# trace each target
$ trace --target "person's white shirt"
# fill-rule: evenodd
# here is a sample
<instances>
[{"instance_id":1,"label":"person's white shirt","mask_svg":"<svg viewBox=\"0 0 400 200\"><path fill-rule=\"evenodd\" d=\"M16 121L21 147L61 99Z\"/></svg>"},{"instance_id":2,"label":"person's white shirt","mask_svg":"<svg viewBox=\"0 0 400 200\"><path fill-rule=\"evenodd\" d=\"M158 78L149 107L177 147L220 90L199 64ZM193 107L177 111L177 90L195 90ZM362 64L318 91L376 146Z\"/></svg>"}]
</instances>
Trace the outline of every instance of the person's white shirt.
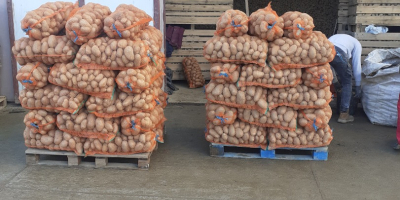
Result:
<instances>
[{"instance_id":1,"label":"person's white shirt","mask_svg":"<svg viewBox=\"0 0 400 200\"><path fill-rule=\"evenodd\" d=\"M342 50L347 54L349 59L352 58L352 68L356 86L360 86L361 80L361 60L362 46L358 40L351 36L346 34L338 34L331 36L329 39L334 45Z\"/></svg>"}]
</instances>

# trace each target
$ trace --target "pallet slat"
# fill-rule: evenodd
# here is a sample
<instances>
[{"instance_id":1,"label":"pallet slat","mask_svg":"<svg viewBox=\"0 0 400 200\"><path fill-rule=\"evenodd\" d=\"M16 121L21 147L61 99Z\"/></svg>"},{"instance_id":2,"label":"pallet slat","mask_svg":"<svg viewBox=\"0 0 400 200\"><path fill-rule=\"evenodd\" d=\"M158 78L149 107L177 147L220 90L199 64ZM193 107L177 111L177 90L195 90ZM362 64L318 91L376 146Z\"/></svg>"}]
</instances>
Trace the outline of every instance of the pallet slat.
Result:
<instances>
[{"instance_id":1,"label":"pallet slat","mask_svg":"<svg viewBox=\"0 0 400 200\"><path fill-rule=\"evenodd\" d=\"M354 14L359 14L363 13L367 14L371 14L380 13L378 14L389 13L393 14L396 13L396 14L400 13L400 3L399 6L382 6L378 5L370 6L358 5L356 8L355 12L351 13Z\"/></svg>"},{"instance_id":2,"label":"pallet slat","mask_svg":"<svg viewBox=\"0 0 400 200\"><path fill-rule=\"evenodd\" d=\"M231 9L231 6L229 5L192 5L174 4L167 4L165 5L166 15L168 15L168 11L189 11L193 12L194 11L198 12L200 11L209 12L214 11L221 12L221 13L229 9Z\"/></svg>"},{"instance_id":3,"label":"pallet slat","mask_svg":"<svg viewBox=\"0 0 400 200\"><path fill-rule=\"evenodd\" d=\"M231 4L233 3L232 0L166 0L166 4L199 4L203 4L218 5L227 4Z\"/></svg>"},{"instance_id":4,"label":"pallet slat","mask_svg":"<svg viewBox=\"0 0 400 200\"><path fill-rule=\"evenodd\" d=\"M212 24L214 25L217 21L219 17L180 17L170 16L166 16L166 20L168 24Z\"/></svg>"},{"instance_id":5,"label":"pallet slat","mask_svg":"<svg viewBox=\"0 0 400 200\"><path fill-rule=\"evenodd\" d=\"M395 15L391 16L350 16L348 22L353 25L356 24L368 25L371 24L382 25L391 26L395 26L399 25L400 17L400 16L393 16Z\"/></svg>"},{"instance_id":6,"label":"pallet slat","mask_svg":"<svg viewBox=\"0 0 400 200\"><path fill-rule=\"evenodd\" d=\"M376 35L368 33L363 32L357 33L358 32L354 33L354 37L358 39L359 40L393 40L399 40L400 42L400 33L392 33L378 34Z\"/></svg>"},{"instance_id":7,"label":"pallet slat","mask_svg":"<svg viewBox=\"0 0 400 200\"><path fill-rule=\"evenodd\" d=\"M361 40L360 42L363 48L365 47L369 47L384 48L396 48L400 47L400 41L363 41Z\"/></svg>"},{"instance_id":8,"label":"pallet slat","mask_svg":"<svg viewBox=\"0 0 400 200\"><path fill-rule=\"evenodd\" d=\"M189 16L205 16L220 17L221 15L221 13L219 12L168 12L167 11L166 16L186 16L184 17Z\"/></svg>"},{"instance_id":9,"label":"pallet slat","mask_svg":"<svg viewBox=\"0 0 400 200\"><path fill-rule=\"evenodd\" d=\"M181 63L184 58L185 57L180 57L172 56L174 57L167 58L166 63ZM199 57L192 56L196 58L199 63L208 63L208 59L207 61L203 56Z\"/></svg>"},{"instance_id":10,"label":"pallet slat","mask_svg":"<svg viewBox=\"0 0 400 200\"><path fill-rule=\"evenodd\" d=\"M185 30L184 35L185 36L213 36L215 32L215 30Z\"/></svg>"}]
</instances>

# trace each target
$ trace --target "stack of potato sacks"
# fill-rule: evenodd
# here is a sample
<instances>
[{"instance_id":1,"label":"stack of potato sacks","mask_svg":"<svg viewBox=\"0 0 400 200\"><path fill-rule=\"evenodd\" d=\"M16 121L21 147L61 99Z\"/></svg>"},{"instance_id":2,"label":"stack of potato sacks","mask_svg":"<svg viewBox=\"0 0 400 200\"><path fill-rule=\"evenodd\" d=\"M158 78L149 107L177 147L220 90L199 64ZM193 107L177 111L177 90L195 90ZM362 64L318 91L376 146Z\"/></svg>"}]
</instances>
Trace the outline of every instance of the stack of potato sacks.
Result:
<instances>
[{"instance_id":1,"label":"stack of potato sacks","mask_svg":"<svg viewBox=\"0 0 400 200\"><path fill-rule=\"evenodd\" d=\"M313 19L307 14L298 12L288 12L280 17L268 6L253 13L248 18L242 11L228 10L222 15L217 23L217 30L215 36L204 45L204 57L212 63L211 72L212 81L204 88L208 102L206 106L207 117L206 140L212 143L231 145L243 147L258 147L271 149L287 147L292 148L321 147L329 145L332 139L332 132L328 124L332 114L329 104L331 97L330 86L333 77L329 62L333 60L335 53L334 47L322 32L314 31Z\"/></svg>"},{"instance_id":2,"label":"stack of potato sacks","mask_svg":"<svg viewBox=\"0 0 400 200\"><path fill-rule=\"evenodd\" d=\"M163 124L165 120L163 109L166 105L167 95L162 91L164 63L164 55L161 51L163 37L160 31L148 25L152 18L143 11L131 5L121 4L112 14L108 7L93 3L89 3L79 8L76 4L59 2L45 4L37 9L27 13L26 17L22 20L22 27L30 38L22 38L16 41L12 50L18 62L22 67L18 72L17 78L26 88L19 93L22 107L32 110L25 117L24 122L27 127L24 133L25 143L28 147L55 150L75 151L78 155L107 154L122 155L154 151L157 141L163 142ZM66 36L59 32L65 27Z\"/></svg>"}]
</instances>

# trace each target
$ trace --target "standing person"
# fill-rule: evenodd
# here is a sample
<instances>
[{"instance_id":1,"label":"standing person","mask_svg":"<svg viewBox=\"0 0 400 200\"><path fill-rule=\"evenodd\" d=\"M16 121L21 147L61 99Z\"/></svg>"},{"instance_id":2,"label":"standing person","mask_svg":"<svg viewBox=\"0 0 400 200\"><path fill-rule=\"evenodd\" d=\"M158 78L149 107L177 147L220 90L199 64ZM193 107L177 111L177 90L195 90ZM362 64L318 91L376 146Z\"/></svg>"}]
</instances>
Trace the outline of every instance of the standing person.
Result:
<instances>
[{"instance_id":1,"label":"standing person","mask_svg":"<svg viewBox=\"0 0 400 200\"><path fill-rule=\"evenodd\" d=\"M342 87L341 100L341 105L336 105L340 107L340 115L338 121L340 123L346 123L354 121L354 117L349 114L349 110L352 93L352 75L354 75L355 81L355 97L360 99L361 95L361 59L362 47L359 41L353 37L349 35L345 34L337 34L330 37L329 40L335 45L336 55L334 59L330 64L332 66L340 80L339 81ZM352 67L348 67L348 62L352 57Z\"/></svg>"}]
</instances>

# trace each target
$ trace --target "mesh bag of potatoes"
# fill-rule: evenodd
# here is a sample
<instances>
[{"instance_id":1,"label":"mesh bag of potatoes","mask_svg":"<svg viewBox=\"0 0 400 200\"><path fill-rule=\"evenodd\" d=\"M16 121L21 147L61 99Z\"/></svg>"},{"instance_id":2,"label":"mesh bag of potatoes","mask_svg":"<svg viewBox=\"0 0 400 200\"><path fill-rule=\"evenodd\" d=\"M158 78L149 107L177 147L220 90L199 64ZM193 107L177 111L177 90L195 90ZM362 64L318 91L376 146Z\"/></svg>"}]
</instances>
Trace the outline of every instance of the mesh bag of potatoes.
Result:
<instances>
[{"instance_id":1,"label":"mesh bag of potatoes","mask_svg":"<svg viewBox=\"0 0 400 200\"><path fill-rule=\"evenodd\" d=\"M266 128L261 127L237 120L233 124L227 125L215 125L209 121L207 124L206 132L205 134L206 140L212 143L225 144L238 146L243 147L249 147L267 149L267 133Z\"/></svg>"},{"instance_id":2,"label":"mesh bag of potatoes","mask_svg":"<svg viewBox=\"0 0 400 200\"><path fill-rule=\"evenodd\" d=\"M85 138L76 137L69 134L65 132L55 129L51 130L45 134L34 133L31 128L26 127L23 134L24 136L25 145L30 148L44 149L48 149L53 151L57 150L58 151L74 151L77 155L81 155L83 152L83 145L86 140Z\"/></svg>"},{"instance_id":3,"label":"mesh bag of potatoes","mask_svg":"<svg viewBox=\"0 0 400 200\"><path fill-rule=\"evenodd\" d=\"M197 61L194 57L185 57L182 62L183 66L183 70L185 75L185 77L189 85L189 88L194 88L203 87L205 84L205 80L202 74L201 69Z\"/></svg>"},{"instance_id":4,"label":"mesh bag of potatoes","mask_svg":"<svg viewBox=\"0 0 400 200\"><path fill-rule=\"evenodd\" d=\"M234 64L230 63L212 63L210 69L211 79L218 83L236 83L239 79L240 69L239 65Z\"/></svg>"},{"instance_id":5,"label":"mesh bag of potatoes","mask_svg":"<svg viewBox=\"0 0 400 200\"><path fill-rule=\"evenodd\" d=\"M120 90L127 93L140 93L143 91L148 88L153 87L161 88L163 83L163 79L164 73L163 71L157 71L154 66L150 64L143 68L136 69L132 69L124 70L120 71L115 80Z\"/></svg>"},{"instance_id":6,"label":"mesh bag of potatoes","mask_svg":"<svg viewBox=\"0 0 400 200\"><path fill-rule=\"evenodd\" d=\"M309 148L327 146L329 145L333 138L332 131L328 125L324 128L318 129L317 131L313 130L314 131L308 131L302 128L298 128L294 131L285 130L276 128L270 128L267 130L268 134L268 139L269 143L268 148L270 150L278 148Z\"/></svg>"},{"instance_id":7,"label":"mesh bag of potatoes","mask_svg":"<svg viewBox=\"0 0 400 200\"><path fill-rule=\"evenodd\" d=\"M126 155L140 153L148 152L152 152L155 148L157 143L155 139L156 135L154 132L146 132L141 134L133 136L117 135L112 141L101 139L87 139L84 144L84 149L85 155L92 155L96 154L109 155Z\"/></svg>"},{"instance_id":8,"label":"mesh bag of potatoes","mask_svg":"<svg viewBox=\"0 0 400 200\"><path fill-rule=\"evenodd\" d=\"M140 31L150 24L149 23L153 19L142 10L132 5L120 4L112 14L105 18L104 23L104 30L108 37L112 38L116 38L133 39L138 33Z\"/></svg>"},{"instance_id":9,"label":"mesh bag of potatoes","mask_svg":"<svg viewBox=\"0 0 400 200\"><path fill-rule=\"evenodd\" d=\"M161 32L161 31L154 27L150 26L146 26L143 30L139 31L135 37L134 36L133 40L138 41L142 41L146 43L146 45L148 45L150 49L150 51L153 55L157 55L158 51L159 53L163 43L163 35Z\"/></svg>"},{"instance_id":10,"label":"mesh bag of potatoes","mask_svg":"<svg viewBox=\"0 0 400 200\"><path fill-rule=\"evenodd\" d=\"M260 87L252 86L242 87L238 89L235 84L220 84L212 81L206 85L205 90L207 100L214 103L226 105L230 107L241 108L254 109L264 113L268 109L267 96L267 90Z\"/></svg>"},{"instance_id":11,"label":"mesh bag of potatoes","mask_svg":"<svg viewBox=\"0 0 400 200\"><path fill-rule=\"evenodd\" d=\"M238 64L246 64L253 63L261 66L262 67L266 67L266 62L268 50L268 43L257 37L246 35L235 37L215 36L211 39L207 41L204 47L203 54L206 59L210 62L228 62Z\"/></svg>"},{"instance_id":12,"label":"mesh bag of potatoes","mask_svg":"<svg viewBox=\"0 0 400 200\"><path fill-rule=\"evenodd\" d=\"M237 115L237 108L234 108L219 104L211 103L207 103L206 106L206 110L207 120L217 126L219 125L232 124L236 121Z\"/></svg>"},{"instance_id":13,"label":"mesh bag of potatoes","mask_svg":"<svg viewBox=\"0 0 400 200\"><path fill-rule=\"evenodd\" d=\"M268 60L271 66L276 70L284 69L289 68L304 68L316 66L325 64L331 62L334 58L336 52L332 43L327 39L325 35L318 31L315 31L309 38L305 39L291 39L286 37L277 39L269 45L269 51Z\"/></svg>"},{"instance_id":14,"label":"mesh bag of potatoes","mask_svg":"<svg viewBox=\"0 0 400 200\"><path fill-rule=\"evenodd\" d=\"M169 98L167 93L163 91L163 89L162 88L158 88L156 91L156 94L158 98L156 99L156 103L157 105L163 107L161 108L166 108L166 107L168 104L168 98Z\"/></svg>"},{"instance_id":15,"label":"mesh bag of potatoes","mask_svg":"<svg viewBox=\"0 0 400 200\"><path fill-rule=\"evenodd\" d=\"M156 102L158 95L157 91L150 88L138 94L127 93L117 90L113 99L105 99L97 97L92 96L88 99L86 103L86 107L89 112L94 114L99 117L104 117L106 118L133 115L140 111L150 111L154 109L157 103Z\"/></svg>"},{"instance_id":16,"label":"mesh bag of potatoes","mask_svg":"<svg viewBox=\"0 0 400 200\"><path fill-rule=\"evenodd\" d=\"M260 9L252 13L249 18L250 19L249 26L249 33L256 36L260 37L260 38L271 42L283 36L284 31L283 29L284 25L284 21L283 18L279 17L275 11L271 8L271 1L266 8Z\"/></svg>"},{"instance_id":17,"label":"mesh bag of potatoes","mask_svg":"<svg viewBox=\"0 0 400 200\"><path fill-rule=\"evenodd\" d=\"M261 86L265 88L277 88L292 87L297 85L301 83L302 72L301 69L284 69L276 71L269 67L261 68L253 64L249 64L242 67L240 76L238 84L239 87L248 86Z\"/></svg>"},{"instance_id":18,"label":"mesh bag of potatoes","mask_svg":"<svg viewBox=\"0 0 400 200\"><path fill-rule=\"evenodd\" d=\"M24 120L26 127L30 128L33 133L39 133L43 135L48 133L50 130L54 130L56 126L56 115L55 113L51 113L44 110L31 110L30 112L25 115Z\"/></svg>"},{"instance_id":19,"label":"mesh bag of potatoes","mask_svg":"<svg viewBox=\"0 0 400 200\"><path fill-rule=\"evenodd\" d=\"M32 40L28 38L23 37L15 41L12 51L15 57L17 62L21 65L25 65L28 63L33 63L40 62L47 65L52 65L56 63L65 63L70 62L74 59L76 54L78 50L78 46L76 45L65 36L57 36L51 35L51 36L44 38L40 40Z\"/></svg>"},{"instance_id":20,"label":"mesh bag of potatoes","mask_svg":"<svg viewBox=\"0 0 400 200\"><path fill-rule=\"evenodd\" d=\"M139 112L134 115L129 116L125 116L121 118L121 133L128 136L135 135L137 135L143 132L150 132L152 131L162 123L166 120L164 113L163 108L157 106L155 109L150 112Z\"/></svg>"},{"instance_id":21,"label":"mesh bag of potatoes","mask_svg":"<svg viewBox=\"0 0 400 200\"><path fill-rule=\"evenodd\" d=\"M111 14L110 9L106 6L101 5L96 3L88 3L80 8L73 16L69 18L65 26L66 30L66 36L76 44L81 45L85 43L90 39L95 38L103 32L103 26L104 26L103 22L106 17Z\"/></svg>"},{"instance_id":22,"label":"mesh bag of potatoes","mask_svg":"<svg viewBox=\"0 0 400 200\"><path fill-rule=\"evenodd\" d=\"M148 55L149 48L144 42L140 41L132 41L124 39L110 39L107 37L99 37L101 38L91 39L86 43L81 46L76 56L74 63L77 67L88 69L113 70L124 70L132 68L138 68L142 67L147 66L151 59Z\"/></svg>"},{"instance_id":23,"label":"mesh bag of potatoes","mask_svg":"<svg viewBox=\"0 0 400 200\"><path fill-rule=\"evenodd\" d=\"M267 111L269 112L261 113L257 110L245 109L238 109L238 118L243 121L262 127L273 127L288 130L295 130L297 126L297 122L298 112L292 108L283 106L277 108Z\"/></svg>"},{"instance_id":24,"label":"mesh bag of potatoes","mask_svg":"<svg viewBox=\"0 0 400 200\"><path fill-rule=\"evenodd\" d=\"M297 85L296 87L290 88L270 89L268 92L268 100L267 100L270 110L279 106L287 106L292 107L298 109L322 108L328 105L331 100L332 96L330 89L330 87L326 87L321 89L314 89L310 87L303 85Z\"/></svg>"},{"instance_id":25,"label":"mesh bag of potatoes","mask_svg":"<svg viewBox=\"0 0 400 200\"><path fill-rule=\"evenodd\" d=\"M110 140L115 137L119 130L120 122L121 118L104 118L98 117L93 114L89 113L84 109L75 114L68 113L66 112L62 112L57 115L57 127L61 130L75 136L87 138L98 138Z\"/></svg>"},{"instance_id":26,"label":"mesh bag of potatoes","mask_svg":"<svg viewBox=\"0 0 400 200\"><path fill-rule=\"evenodd\" d=\"M114 71L110 70L88 70L76 67L73 63L56 63L51 69L49 77L49 82L56 85L73 90L86 94L103 98L112 98L113 92L115 85L114 79L115 75Z\"/></svg>"},{"instance_id":27,"label":"mesh bag of potatoes","mask_svg":"<svg viewBox=\"0 0 400 200\"><path fill-rule=\"evenodd\" d=\"M331 85L333 80L333 75L330 64L328 62L327 64L304 69L302 77L303 83L305 85L313 88L318 89L324 88Z\"/></svg>"},{"instance_id":28,"label":"mesh bag of potatoes","mask_svg":"<svg viewBox=\"0 0 400 200\"><path fill-rule=\"evenodd\" d=\"M287 37L295 39L306 39L312 35L313 29L315 27L313 22L313 18L309 15L307 13L303 13L296 11L291 11L284 13L281 17L283 18L284 24L284 36Z\"/></svg>"},{"instance_id":29,"label":"mesh bag of potatoes","mask_svg":"<svg viewBox=\"0 0 400 200\"><path fill-rule=\"evenodd\" d=\"M24 65L18 70L16 78L25 88L30 89L35 89L42 88L48 84L48 82L49 70L47 66L39 62L35 63L28 63Z\"/></svg>"},{"instance_id":30,"label":"mesh bag of potatoes","mask_svg":"<svg viewBox=\"0 0 400 200\"><path fill-rule=\"evenodd\" d=\"M59 33L65 26L67 20L72 10L78 7L78 3L74 4L70 2L63 2L59 1L57 2L49 2L42 5L38 8L34 10L27 13L21 22L21 29L32 39L40 40L51 35L55 35Z\"/></svg>"},{"instance_id":31,"label":"mesh bag of potatoes","mask_svg":"<svg viewBox=\"0 0 400 200\"><path fill-rule=\"evenodd\" d=\"M217 23L216 24L216 30L215 35L219 36L232 37L236 37L241 36L247 34L248 30L248 24L249 20L247 15L243 12L239 10L228 9L220 17Z\"/></svg>"},{"instance_id":32,"label":"mesh bag of potatoes","mask_svg":"<svg viewBox=\"0 0 400 200\"><path fill-rule=\"evenodd\" d=\"M330 106L329 105L325 107L318 109L309 109L301 110L299 111L298 120L298 124L302 127L307 131L316 131L321 128L325 128L328 124L332 116L332 110Z\"/></svg>"},{"instance_id":33,"label":"mesh bag of potatoes","mask_svg":"<svg viewBox=\"0 0 400 200\"><path fill-rule=\"evenodd\" d=\"M79 111L79 110L84 104L87 98L87 95L58 86L52 85L50 84L42 88L32 90L28 89L22 90L19 95L19 99L21 103L21 106L27 109L33 110L34 109L41 109L52 112L56 112L65 111L71 113L75 113Z\"/></svg>"}]
</instances>

